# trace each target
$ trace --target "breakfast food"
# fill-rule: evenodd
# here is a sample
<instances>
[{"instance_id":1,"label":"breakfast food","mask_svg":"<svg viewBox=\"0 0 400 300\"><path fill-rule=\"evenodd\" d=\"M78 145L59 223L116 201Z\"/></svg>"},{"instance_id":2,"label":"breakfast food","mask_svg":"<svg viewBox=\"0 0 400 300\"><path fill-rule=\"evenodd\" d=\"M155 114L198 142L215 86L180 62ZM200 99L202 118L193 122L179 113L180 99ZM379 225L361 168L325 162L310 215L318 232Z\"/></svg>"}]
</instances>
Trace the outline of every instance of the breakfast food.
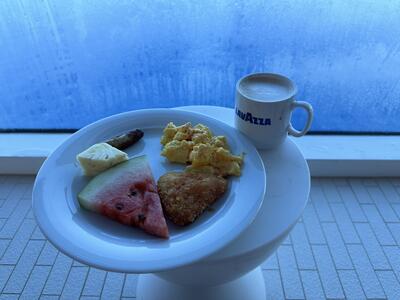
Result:
<instances>
[{"instance_id":1,"label":"breakfast food","mask_svg":"<svg viewBox=\"0 0 400 300\"><path fill-rule=\"evenodd\" d=\"M211 166L213 169L213 173L219 174L223 176L232 175L240 176L241 172L241 165L243 158L239 156L232 155L228 150L221 147L215 147L214 145L206 144L199 144L194 146L192 151L190 155L191 166L189 166L188 171L204 170L204 167Z\"/></svg>"},{"instance_id":2,"label":"breakfast food","mask_svg":"<svg viewBox=\"0 0 400 300\"><path fill-rule=\"evenodd\" d=\"M195 173L204 172L223 176L227 176L231 175L240 176L241 172L241 166L243 162L243 157L231 154L226 138L223 136L213 136L209 128L202 124L198 124L194 127L189 123L177 126L171 122L164 128L161 143L163 147L161 154L171 162L190 164L186 170Z\"/></svg>"},{"instance_id":3,"label":"breakfast food","mask_svg":"<svg viewBox=\"0 0 400 300\"><path fill-rule=\"evenodd\" d=\"M78 199L81 206L89 210L106 216L121 223L141 228L141 229L150 234L164 238L168 238L169 234L156 186L151 170L148 164L146 156L140 156L119 164L103 172L92 179L87 185L78 195Z\"/></svg>"},{"instance_id":4,"label":"breakfast food","mask_svg":"<svg viewBox=\"0 0 400 300\"><path fill-rule=\"evenodd\" d=\"M234 155L230 152L226 137L222 136L214 136L208 127L202 124L198 124L193 127L189 122L178 127L171 122L164 128L161 140L163 147L161 154L171 162L186 164L185 172L175 172L167 173L160 177L157 187L145 155L129 159L127 154L120 150L126 148L143 138L143 131L135 130L118 136L103 143L96 144L76 156L86 175L92 176L96 175L78 195L78 200L82 207L127 225L138 227L150 234L164 238L169 238L169 232L164 215L176 225L184 226L193 223L200 215L223 195L227 188L227 181L224 177L231 175L240 176L243 157Z\"/></svg>"},{"instance_id":5,"label":"breakfast food","mask_svg":"<svg viewBox=\"0 0 400 300\"><path fill-rule=\"evenodd\" d=\"M198 216L202 214L204 210L220 198L225 192L227 188L227 180L222 177L211 174L201 173L173 172L165 174L158 179L158 190L164 212L167 218L177 225L184 226L194 222Z\"/></svg>"},{"instance_id":6,"label":"breakfast food","mask_svg":"<svg viewBox=\"0 0 400 300\"><path fill-rule=\"evenodd\" d=\"M77 155L77 159L81 166L85 175L90 176L94 176L109 168L122 162L128 160L128 155L124 152L117 149L106 143L99 143L94 145L82 152Z\"/></svg>"},{"instance_id":7,"label":"breakfast food","mask_svg":"<svg viewBox=\"0 0 400 300\"><path fill-rule=\"evenodd\" d=\"M113 138L105 142L108 144L120 150L123 150L134 144L140 140L143 136L144 135L143 131L137 129L124 134L120 135Z\"/></svg>"}]
</instances>

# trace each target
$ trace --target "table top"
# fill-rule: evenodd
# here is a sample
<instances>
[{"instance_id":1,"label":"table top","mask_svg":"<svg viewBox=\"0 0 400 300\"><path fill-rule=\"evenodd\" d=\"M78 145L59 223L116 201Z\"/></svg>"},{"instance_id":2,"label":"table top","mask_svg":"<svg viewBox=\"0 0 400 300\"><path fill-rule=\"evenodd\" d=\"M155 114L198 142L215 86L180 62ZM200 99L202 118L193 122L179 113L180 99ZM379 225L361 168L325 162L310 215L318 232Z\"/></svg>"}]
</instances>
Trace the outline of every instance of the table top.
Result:
<instances>
[{"instance_id":1,"label":"table top","mask_svg":"<svg viewBox=\"0 0 400 300\"><path fill-rule=\"evenodd\" d=\"M258 150L263 159L267 174L267 187L264 201L258 215L251 225L233 242L216 253L207 258L207 261L224 259L241 255L268 244L285 234L294 226L301 215L307 203L310 189L310 175L308 166L301 152L293 141L290 136L279 148L272 150ZM202 113L222 121L231 126L234 124L234 113L233 109L214 106L187 106L177 108L195 112Z\"/></svg>"}]
</instances>

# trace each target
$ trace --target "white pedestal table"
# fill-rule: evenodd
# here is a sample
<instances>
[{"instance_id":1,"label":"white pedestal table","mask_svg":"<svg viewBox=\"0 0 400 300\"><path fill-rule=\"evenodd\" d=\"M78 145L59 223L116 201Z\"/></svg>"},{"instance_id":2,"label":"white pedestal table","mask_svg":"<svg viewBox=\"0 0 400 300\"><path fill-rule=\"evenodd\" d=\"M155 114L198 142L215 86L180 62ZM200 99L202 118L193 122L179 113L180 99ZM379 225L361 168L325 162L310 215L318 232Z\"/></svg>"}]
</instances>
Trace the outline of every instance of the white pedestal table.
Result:
<instances>
[{"instance_id":1,"label":"white pedestal table","mask_svg":"<svg viewBox=\"0 0 400 300\"><path fill-rule=\"evenodd\" d=\"M268 151L259 151L265 164L267 176L267 187L264 202L255 220L238 238L218 252L204 259L193 264L155 274L143 274L138 277L137 299L153 300L208 299L206 300L221 299L237 300L241 299L256 300L266 299L265 286L260 265L264 261L273 253L287 236L300 217L307 203L310 189L310 173L306 162L302 154L290 137L279 148ZM234 109L210 106L187 106L178 108L208 115L233 126ZM248 196L251 197L251 189Z\"/></svg>"}]
</instances>

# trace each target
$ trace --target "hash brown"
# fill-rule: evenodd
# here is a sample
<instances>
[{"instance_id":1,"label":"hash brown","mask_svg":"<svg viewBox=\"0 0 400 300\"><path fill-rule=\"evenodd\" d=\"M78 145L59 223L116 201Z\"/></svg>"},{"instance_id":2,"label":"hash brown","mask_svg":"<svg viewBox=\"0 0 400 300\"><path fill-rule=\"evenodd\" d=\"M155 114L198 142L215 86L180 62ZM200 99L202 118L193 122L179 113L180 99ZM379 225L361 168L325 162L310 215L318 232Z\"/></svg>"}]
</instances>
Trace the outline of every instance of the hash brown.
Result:
<instances>
[{"instance_id":1,"label":"hash brown","mask_svg":"<svg viewBox=\"0 0 400 300\"><path fill-rule=\"evenodd\" d=\"M164 213L174 224L184 226L194 222L204 211L208 207L219 199L225 192L227 188L227 180L222 177L213 174L199 173L173 172L165 174L158 179L158 190Z\"/></svg>"}]
</instances>

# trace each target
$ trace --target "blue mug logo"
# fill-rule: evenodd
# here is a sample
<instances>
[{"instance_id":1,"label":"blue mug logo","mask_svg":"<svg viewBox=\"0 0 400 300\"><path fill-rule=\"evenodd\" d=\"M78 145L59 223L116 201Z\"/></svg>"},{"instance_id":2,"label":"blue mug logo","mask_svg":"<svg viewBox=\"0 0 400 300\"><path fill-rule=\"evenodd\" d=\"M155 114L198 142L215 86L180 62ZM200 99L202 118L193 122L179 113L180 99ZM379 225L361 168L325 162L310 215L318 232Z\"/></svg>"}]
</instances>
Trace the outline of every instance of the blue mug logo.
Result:
<instances>
[{"instance_id":1,"label":"blue mug logo","mask_svg":"<svg viewBox=\"0 0 400 300\"><path fill-rule=\"evenodd\" d=\"M250 112L243 112L236 108L236 115L244 121L253 124L266 126L271 125L271 119L269 118L261 118L253 116Z\"/></svg>"}]
</instances>

